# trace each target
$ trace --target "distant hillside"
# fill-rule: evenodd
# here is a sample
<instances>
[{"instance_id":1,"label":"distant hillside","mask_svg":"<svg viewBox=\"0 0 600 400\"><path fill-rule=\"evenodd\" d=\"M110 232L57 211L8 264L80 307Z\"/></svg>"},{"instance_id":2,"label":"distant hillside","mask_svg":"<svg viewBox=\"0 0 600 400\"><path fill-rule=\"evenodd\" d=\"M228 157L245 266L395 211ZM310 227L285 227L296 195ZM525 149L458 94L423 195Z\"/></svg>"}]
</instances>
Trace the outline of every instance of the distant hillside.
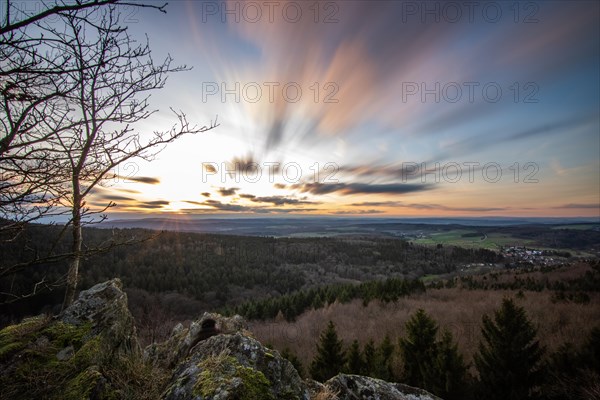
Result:
<instances>
[{"instance_id":1,"label":"distant hillside","mask_svg":"<svg viewBox=\"0 0 600 400\"><path fill-rule=\"evenodd\" d=\"M498 253L483 249L468 249L452 246L421 246L402 239L370 236L307 238L296 237L288 238L219 235L184 232L163 232L154 237L158 233L140 229L108 230L86 228L85 235L88 247L107 241L114 235L126 238L151 239L132 245L114 248L105 253L89 257L82 266L80 287L90 286L94 283L114 277L121 278L129 290L133 305L139 304L151 308L151 297L160 294L163 302L167 302L175 314L190 315L199 310L238 304L246 300L280 295L302 289L334 283L359 282L393 277L412 279L428 274L443 274L455 271L459 266L470 263L502 263L502 257ZM50 242L48 238L57 235L59 228L48 226L32 226L14 242L2 244L3 263L18 262L49 250ZM31 267L22 273L0 281L0 292L19 294L29 293L38 281L55 282L65 275L67 260L56 264ZM8 316L39 311L41 307L60 303L61 293L56 291L44 296L38 296L4 307L2 315ZM69 251L66 239L54 250L59 253ZM6 294L1 300L11 300Z\"/></svg>"}]
</instances>

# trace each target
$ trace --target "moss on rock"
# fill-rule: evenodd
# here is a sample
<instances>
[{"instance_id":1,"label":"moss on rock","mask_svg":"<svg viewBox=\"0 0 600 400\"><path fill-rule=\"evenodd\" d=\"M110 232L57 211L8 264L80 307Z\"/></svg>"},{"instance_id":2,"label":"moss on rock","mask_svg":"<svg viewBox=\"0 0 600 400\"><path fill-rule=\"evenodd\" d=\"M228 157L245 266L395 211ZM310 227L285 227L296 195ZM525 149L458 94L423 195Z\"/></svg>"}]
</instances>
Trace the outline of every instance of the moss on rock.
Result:
<instances>
[{"instance_id":1,"label":"moss on rock","mask_svg":"<svg viewBox=\"0 0 600 400\"><path fill-rule=\"evenodd\" d=\"M227 392L233 398L241 400L273 400L274 397L270 390L271 383L262 372L249 367L244 366L234 357L221 354L209 357L200 362L197 366L200 371L197 382L194 386L194 395L201 395L205 398L213 398L216 394Z\"/></svg>"}]
</instances>

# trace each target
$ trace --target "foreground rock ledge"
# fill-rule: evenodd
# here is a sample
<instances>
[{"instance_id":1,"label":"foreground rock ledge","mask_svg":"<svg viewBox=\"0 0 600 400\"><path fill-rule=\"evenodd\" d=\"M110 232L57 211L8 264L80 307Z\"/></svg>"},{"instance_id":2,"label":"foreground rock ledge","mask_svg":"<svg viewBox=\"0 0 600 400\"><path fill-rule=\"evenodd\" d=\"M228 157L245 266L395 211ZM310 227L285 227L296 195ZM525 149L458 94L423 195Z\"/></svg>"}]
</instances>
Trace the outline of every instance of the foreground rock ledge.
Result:
<instances>
[{"instance_id":1,"label":"foreground rock ledge","mask_svg":"<svg viewBox=\"0 0 600 400\"><path fill-rule=\"evenodd\" d=\"M246 322L239 316L228 318L216 314L206 313L187 328L177 325L166 342L153 344L145 348L143 362L132 317L127 307L127 297L118 278L81 292L77 301L57 317L52 318L41 316L27 319L17 325L10 326L0 331L0 398L25 399L96 400L138 398L127 391L127 385L122 384L130 374L139 374L138 368L151 368L171 377L158 384L156 394L150 397L165 400L293 400L442 400L425 391L407 386L362 376L341 374L322 384L311 380L302 380L293 366L276 351L265 347L248 333ZM142 386L154 381L151 376Z\"/></svg>"}]
</instances>

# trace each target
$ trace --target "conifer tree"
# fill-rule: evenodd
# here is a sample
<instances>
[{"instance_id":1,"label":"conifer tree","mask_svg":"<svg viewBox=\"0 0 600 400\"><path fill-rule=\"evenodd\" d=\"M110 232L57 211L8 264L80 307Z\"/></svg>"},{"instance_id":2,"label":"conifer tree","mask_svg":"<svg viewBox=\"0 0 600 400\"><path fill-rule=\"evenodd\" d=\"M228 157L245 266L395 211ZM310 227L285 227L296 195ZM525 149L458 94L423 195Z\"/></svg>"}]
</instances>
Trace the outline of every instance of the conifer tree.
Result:
<instances>
[{"instance_id":1,"label":"conifer tree","mask_svg":"<svg viewBox=\"0 0 600 400\"><path fill-rule=\"evenodd\" d=\"M321 333L319 342L317 345L317 354L311 364L310 369L310 374L314 379L322 382L331 378L341 372L346 362L345 353L343 349L343 341L339 339L333 322L329 321L327 328Z\"/></svg>"},{"instance_id":2,"label":"conifer tree","mask_svg":"<svg viewBox=\"0 0 600 400\"><path fill-rule=\"evenodd\" d=\"M371 338L365 345L363 351L364 366L362 374L368 376L374 376L376 371L377 358L376 349L374 341Z\"/></svg>"},{"instance_id":3,"label":"conifer tree","mask_svg":"<svg viewBox=\"0 0 600 400\"><path fill-rule=\"evenodd\" d=\"M388 381L393 380L393 369L392 364L394 351L395 347L392 342L389 336L387 333L377 350L377 360L375 377L381 379Z\"/></svg>"},{"instance_id":4,"label":"conifer tree","mask_svg":"<svg viewBox=\"0 0 600 400\"><path fill-rule=\"evenodd\" d=\"M345 372L351 374L360 374L363 372L365 363L362 357L359 341L354 340L348 350L347 362L346 365Z\"/></svg>"},{"instance_id":5,"label":"conifer tree","mask_svg":"<svg viewBox=\"0 0 600 400\"><path fill-rule=\"evenodd\" d=\"M403 381L409 385L427 389L427 372L433 369L433 361L436 355L436 336L438 331L438 327L434 320L422 309L419 309L410 319L405 325L406 331L406 337L400 338L399 343L400 353L404 362Z\"/></svg>"},{"instance_id":6,"label":"conifer tree","mask_svg":"<svg viewBox=\"0 0 600 400\"><path fill-rule=\"evenodd\" d=\"M463 358L453 340L453 337L450 331L444 330L440 341L437 342L436 355L432 365L432 369L428 371L428 389L432 392L446 400L459 400L465 398L466 388L466 375L467 369Z\"/></svg>"},{"instance_id":7,"label":"conifer tree","mask_svg":"<svg viewBox=\"0 0 600 400\"><path fill-rule=\"evenodd\" d=\"M528 318L523 308L518 306L510 299L504 299L501 308L494 312L494 319L484 315L482 330L483 341L479 344L479 352L475 356L475 364L479 373L480 386L479 391L481 397L486 399L519 400L535 398L536 386L540 383L541 375L540 362L544 351L536 338L536 329Z\"/></svg>"}]
</instances>

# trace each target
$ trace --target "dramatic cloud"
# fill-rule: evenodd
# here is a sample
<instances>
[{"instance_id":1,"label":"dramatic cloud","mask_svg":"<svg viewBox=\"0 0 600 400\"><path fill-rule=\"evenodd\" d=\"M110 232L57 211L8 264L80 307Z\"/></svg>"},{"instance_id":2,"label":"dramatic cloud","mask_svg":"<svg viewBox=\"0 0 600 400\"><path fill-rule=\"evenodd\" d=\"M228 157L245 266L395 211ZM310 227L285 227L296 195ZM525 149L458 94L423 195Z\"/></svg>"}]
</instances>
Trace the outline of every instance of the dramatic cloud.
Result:
<instances>
[{"instance_id":1,"label":"dramatic cloud","mask_svg":"<svg viewBox=\"0 0 600 400\"><path fill-rule=\"evenodd\" d=\"M204 168L206 172L213 174L217 172L217 170L215 166L209 163L203 163L203 168Z\"/></svg>"},{"instance_id":2,"label":"dramatic cloud","mask_svg":"<svg viewBox=\"0 0 600 400\"><path fill-rule=\"evenodd\" d=\"M467 156L487 148L504 143L509 143L536 137L542 137L546 138L551 135L556 135L561 133L568 132L574 129L586 126L597 121L597 112L589 114L582 114L572 118L556 120L554 122L542 121L535 127L514 132L507 135L505 129L491 132L487 135L478 134L478 135L466 138L447 145L433 160L439 161L456 157Z\"/></svg>"},{"instance_id":3,"label":"dramatic cloud","mask_svg":"<svg viewBox=\"0 0 600 400\"><path fill-rule=\"evenodd\" d=\"M114 195L106 194L105 195L101 195L94 197L99 200L116 201L136 201L135 199L130 197L118 195Z\"/></svg>"},{"instance_id":4,"label":"dramatic cloud","mask_svg":"<svg viewBox=\"0 0 600 400\"><path fill-rule=\"evenodd\" d=\"M218 189L218 193L222 196L226 197L235 195L237 190L239 190L239 188L227 188L221 187L223 188Z\"/></svg>"},{"instance_id":5,"label":"dramatic cloud","mask_svg":"<svg viewBox=\"0 0 600 400\"><path fill-rule=\"evenodd\" d=\"M201 203L195 202L193 204L208 206L218 210L224 211L235 212L249 212L253 211L253 208L244 206L242 205L225 203L215 200L207 200Z\"/></svg>"},{"instance_id":6,"label":"dramatic cloud","mask_svg":"<svg viewBox=\"0 0 600 400\"><path fill-rule=\"evenodd\" d=\"M310 193L316 195L320 195L334 193L338 193L343 195L362 194L402 194L425 191L431 189L431 185L424 185L401 183L381 184L359 183L304 183L289 185L288 188L298 190L302 193Z\"/></svg>"},{"instance_id":7,"label":"dramatic cloud","mask_svg":"<svg viewBox=\"0 0 600 400\"><path fill-rule=\"evenodd\" d=\"M140 202L129 205L127 206L131 208L154 209L160 209L170 204L170 202L169 201L161 200L157 200L155 201L150 201Z\"/></svg>"},{"instance_id":8,"label":"dramatic cloud","mask_svg":"<svg viewBox=\"0 0 600 400\"><path fill-rule=\"evenodd\" d=\"M399 206L403 204L401 202L393 201L384 201L382 202L367 202L353 203L349 205L354 206L360 207L364 206L369 207L369 206L373 207L382 206Z\"/></svg>"},{"instance_id":9,"label":"dramatic cloud","mask_svg":"<svg viewBox=\"0 0 600 400\"><path fill-rule=\"evenodd\" d=\"M212 194L208 192L204 192L200 194L205 197L210 197L211 195Z\"/></svg>"},{"instance_id":10,"label":"dramatic cloud","mask_svg":"<svg viewBox=\"0 0 600 400\"><path fill-rule=\"evenodd\" d=\"M142 193L138 190L129 189L125 189L119 188L121 189L115 189L119 192L134 194L140 194Z\"/></svg>"},{"instance_id":11,"label":"dramatic cloud","mask_svg":"<svg viewBox=\"0 0 600 400\"><path fill-rule=\"evenodd\" d=\"M122 179L135 182L147 184L155 185L160 183L160 180L158 178L150 177L122 177Z\"/></svg>"},{"instance_id":12,"label":"dramatic cloud","mask_svg":"<svg viewBox=\"0 0 600 400\"><path fill-rule=\"evenodd\" d=\"M241 198L248 199L252 199L256 198L256 196L251 194L240 194L239 197Z\"/></svg>"},{"instance_id":13,"label":"dramatic cloud","mask_svg":"<svg viewBox=\"0 0 600 400\"><path fill-rule=\"evenodd\" d=\"M187 201L187 203L204 206L208 206L215 210L229 212L240 212L264 214L275 213L289 214L290 213L301 213L318 211L317 209L311 208L282 208L260 207L244 206L244 205L224 203L214 200L207 200L203 202Z\"/></svg>"},{"instance_id":14,"label":"dramatic cloud","mask_svg":"<svg viewBox=\"0 0 600 400\"><path fill-rule=\"evenodd\" d=\"M261 203L270 203L276 205L284 205L288 204L292 205L307 204L319 204L314 202L281 196L277 196L257 197L253 196L250 198L252 202Z\"/></svg>"},{"instance_id":15,"label":"dramatic cloud","mask_svg":"<svg viewBox=\"0 0 600 400\"><path fill-rule=\"evenodd\" d=\"M380 214L385 212L381 210L372 209L368 209L370 210L364 210L344 211L335 211L331 212L331 214L342 215L359 215L376 214Z\"/></svg>"}]
</instances>

